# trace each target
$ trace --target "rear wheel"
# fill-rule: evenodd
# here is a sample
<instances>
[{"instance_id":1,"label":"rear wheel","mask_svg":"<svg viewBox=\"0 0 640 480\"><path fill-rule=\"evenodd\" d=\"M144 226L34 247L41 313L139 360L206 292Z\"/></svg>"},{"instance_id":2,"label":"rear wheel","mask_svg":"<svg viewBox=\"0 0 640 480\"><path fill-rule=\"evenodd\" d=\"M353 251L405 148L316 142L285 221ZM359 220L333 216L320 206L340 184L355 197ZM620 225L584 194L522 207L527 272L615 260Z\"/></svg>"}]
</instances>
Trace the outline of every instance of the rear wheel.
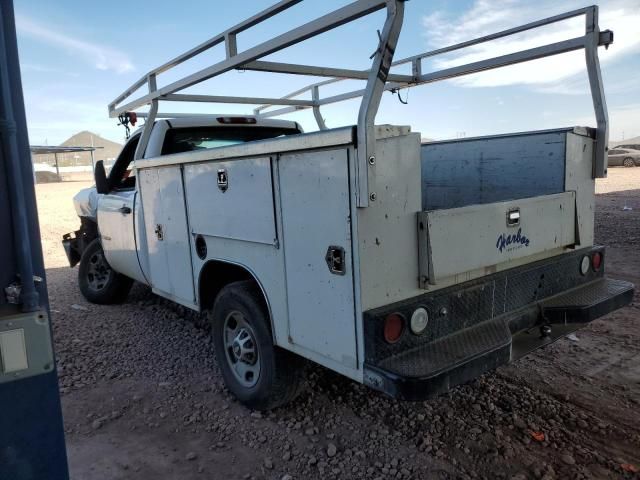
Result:
<instances>
[{"instance_id":1,"label":"rear wheel","mask_svg":"<svg viewBox=\"0 0 640 480\"><path fill-rule=\"evenodd\" d=\"M633 159L631 158L625 158L623 162L623 165L626 167L634 167L635 165L635 163Z\"/></svg>"},{"instance_id":2,"label":"rear wheel","mask_svg":"<svg viewBox=\"0 0 640 480\"><path fill-rule=\"evenodd\" d=\"M304 361L299 357L274 345L271 333L268 310L260 290L253 281L234 282L223 288L217 297L213 308L212 323L212 334L218 360L226 386L243 404L252 409L267 410L283 405L293 400L301 390L304 383Z\"/></svg>"},{"instance_id":3,"label":"rear wheel","mask_svg":"<svg viewBox=\"0 0 640 480\"><path fill-rule=\"evenodd\" d=\"M86 248L82 254L78 274L79 286L82 294L88 301L98 304L110 304L123 302L126 297L133 283L133 280L113 270L108 263L106 259L99 239L94 239Z\"/></svg>"}]
</instances>

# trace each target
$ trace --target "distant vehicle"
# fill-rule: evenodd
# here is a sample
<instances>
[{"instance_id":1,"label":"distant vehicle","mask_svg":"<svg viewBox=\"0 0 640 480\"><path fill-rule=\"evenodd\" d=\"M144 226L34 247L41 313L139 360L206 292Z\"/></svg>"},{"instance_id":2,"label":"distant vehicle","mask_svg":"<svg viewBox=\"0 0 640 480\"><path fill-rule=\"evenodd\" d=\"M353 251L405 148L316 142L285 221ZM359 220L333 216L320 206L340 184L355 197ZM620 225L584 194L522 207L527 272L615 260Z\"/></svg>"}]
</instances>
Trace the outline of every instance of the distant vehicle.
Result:
<instances>
[{"instance_id":1,"label":"distant vehicle","mask_svg":"<svg viewBox=\"0 0 640 480\"><path fill-rule=\"evenodd\" d=\"M608 152L608 162L609 166L617 166L632 167L640 165L640 150L636 150L628 148L618 148L613 149Z\"/></svg>"},{"instance_id":2,"label":"distant vehicle","mask_svg":"<svg viewBox=\"0 0 640 480\"><path fill-rule=\"evenodd\" d=\"M40 183L47 183L60 182L61 179L57 172L55 168L47 164L43 163L34 163L33 166L35 182L39 184Z\"/></svg>"},{"instance_id":3,"label":"distant vehicle","mask_svg":"<svg viewBox=\"0 0 640 480\"><path fill-rule=\"evenodd\" d=\"M619 149L617 148L626 149L636 150L640 151L640 144L620 144L622 145L618 145L614 148Z\"/></svg>"}]
</instances>

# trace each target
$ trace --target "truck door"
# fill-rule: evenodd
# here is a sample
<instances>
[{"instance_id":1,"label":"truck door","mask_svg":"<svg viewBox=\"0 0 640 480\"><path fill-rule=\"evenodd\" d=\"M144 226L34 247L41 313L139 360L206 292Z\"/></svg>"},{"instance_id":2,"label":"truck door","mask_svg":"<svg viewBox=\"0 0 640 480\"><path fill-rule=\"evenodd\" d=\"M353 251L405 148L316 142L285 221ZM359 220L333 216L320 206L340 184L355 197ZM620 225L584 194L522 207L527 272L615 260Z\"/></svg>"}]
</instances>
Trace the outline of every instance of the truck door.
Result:
<instances>
[{"instance_id":1,"label":"truck door","mask_svg":"<svg viewBox=\"0 0 640 480\"><path fill-rule=\"evenodd\" d=\"M114 270L138 281L146 283L138 258L134 228L135 215L141 210L136 210L138 200L135 172L132 167L132 163L136 147L139 139L139 135L132 138L125 146L109 173L109 180L110 190L108 194L100 194L98 204L98 225L105 256L109 264Z\"/></svg>"}]
</instances>

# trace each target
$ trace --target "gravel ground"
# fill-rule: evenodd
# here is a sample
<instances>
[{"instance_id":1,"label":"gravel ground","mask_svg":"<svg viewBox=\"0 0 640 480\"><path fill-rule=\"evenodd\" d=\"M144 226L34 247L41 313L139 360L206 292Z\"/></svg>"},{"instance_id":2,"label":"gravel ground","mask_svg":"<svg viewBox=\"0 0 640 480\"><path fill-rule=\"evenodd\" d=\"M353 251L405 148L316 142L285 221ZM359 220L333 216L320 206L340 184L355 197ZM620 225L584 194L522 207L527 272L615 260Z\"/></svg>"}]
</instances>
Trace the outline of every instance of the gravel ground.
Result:
<instances>
[{"instance_id":1,"label":"gravel ground","mask_svg":"<svg viewBox=\"0 0 640 480\"><path fill-rule=\"evenodd\" d=\"M78 227L70 198L84 183L40 184L37 188L71 474L73 479L311 479L315 478L374 479L572 479L639 478L633 470L640 467L640 314L638 295L633 305L596 321L578 333L577 340L563 340L433 400L417 403L395 401L319 367L311 368L307 390L291 405L267 414L248 411L226 392L203 319L155 296L142 286L135 286L126 304L115 306L98 306L87 303L81 296L76 283L77 269L69 269L59 240L61 235ZM640 283L640 169L611 169L609 178L598 183L597 241L608 246L608 274Z\"/></svg>"}]
</instances>

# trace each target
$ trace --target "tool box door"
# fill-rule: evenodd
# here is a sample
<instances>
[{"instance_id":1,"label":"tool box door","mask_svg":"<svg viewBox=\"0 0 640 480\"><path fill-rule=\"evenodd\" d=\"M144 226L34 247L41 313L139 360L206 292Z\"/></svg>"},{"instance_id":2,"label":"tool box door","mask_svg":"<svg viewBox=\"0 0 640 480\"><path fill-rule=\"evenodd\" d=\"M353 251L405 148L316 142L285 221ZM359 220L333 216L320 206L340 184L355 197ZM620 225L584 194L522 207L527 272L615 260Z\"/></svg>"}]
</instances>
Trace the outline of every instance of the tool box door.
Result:
<instances>
[{"instance_id":1,"label":"tool box door","mask_svg":"<svg viewBox=\"0 0 640 480\"><path fill-rule=\"evenodd\" d=\"M502 202L423 212L419 213L420 257L421 276L427 277L430 283L436 283L443 279L480 269L492 272L497 264L503 264L559 248L571 246L576 243L576 203L575 191Z\"/></svg>"},{"instance_id":2,"label":"tool box door","mask_svg":"<svg viewBox=\"0 0 640 480\"><path fill-rule=\"evenodd\" d=\"M181 167L177 166L153 168L140 170L141 189L148 246L148 254L152 287L161 294L179 303L190 305L194 303L194 288L188 225L186 215L184 190Z\"/></svg>"},{"instance_id":3,"label":"tool box door","mask_svg":"<svg viewBox=\"0 0 640 480\"><path fill-rule=\"evenodd\" d=\"M351 235L348 160L347 149L284 155L279 159L279 175L288 306L289 314L289 336L292 343L329 358L351 368L357 368Z\"/></svg>"}]
</instances>

